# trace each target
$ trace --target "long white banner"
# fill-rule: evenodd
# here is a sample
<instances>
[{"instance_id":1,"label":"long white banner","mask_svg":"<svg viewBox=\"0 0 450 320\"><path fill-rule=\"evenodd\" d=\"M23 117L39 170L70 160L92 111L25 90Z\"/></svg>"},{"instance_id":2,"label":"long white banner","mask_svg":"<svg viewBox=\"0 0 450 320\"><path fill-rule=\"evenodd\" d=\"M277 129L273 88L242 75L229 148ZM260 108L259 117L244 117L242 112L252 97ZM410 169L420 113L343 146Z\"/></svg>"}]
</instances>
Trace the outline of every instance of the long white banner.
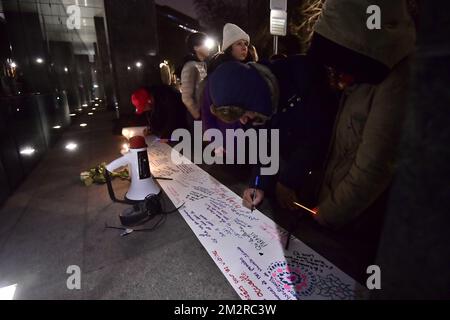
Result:
<instances>
[{"instance_id":1,"label":"long white banner","mask_svg":"<svg viewBox=\"0 0 450 320\"><path fill-rule=\"evenodd\" d=\"M367 291L354 280L295 237L291 237L291 243L288 252L283 248L289 233L256 209L253 213L242 205L242 199L199 167L186 159L187 164L175 165L171 160L172 148L166 144L155 142L153 138L148 138L150 164L153 176L173 178L173 181L159 181L163 189L175 206L185 203L180 213L223 274L242 299L253 300L322 300L326 299L343 300L359 299L367 297Z\"/></svg>"}]
</instances>

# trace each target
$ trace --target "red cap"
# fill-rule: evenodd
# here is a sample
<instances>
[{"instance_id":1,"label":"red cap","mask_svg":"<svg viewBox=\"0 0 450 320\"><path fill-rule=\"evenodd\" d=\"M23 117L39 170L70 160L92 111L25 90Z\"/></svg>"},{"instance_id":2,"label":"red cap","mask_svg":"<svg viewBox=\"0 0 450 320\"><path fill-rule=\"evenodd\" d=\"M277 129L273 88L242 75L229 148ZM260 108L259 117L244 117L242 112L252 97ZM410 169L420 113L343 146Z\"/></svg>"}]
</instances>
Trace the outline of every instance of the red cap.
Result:
<instances>
[{"instance_id":1,"label":"red cap","mask_svg":"<svg viewBox=\"0 0 450 320\"><path fill-rule=\"evenodd\" d=\"M136 108L136 112L139 116L140 115L146 111L149 109L147 108L152 108L154 103L154 100L150 93L145 89L139 89L133 93L131 98L132 102L132 103Z\"/></svg>"},{"instance_id":2,"label":"red cap","mask_svg":"<svg viewBox=\"0 0 450 320\"><path fill-rule=\"evenodd\" d=\"M131 149L143 149L148 147L146 143L145 138L142 136L133 136L129 141L130 150Z\"/></svg>"}]
</instances>

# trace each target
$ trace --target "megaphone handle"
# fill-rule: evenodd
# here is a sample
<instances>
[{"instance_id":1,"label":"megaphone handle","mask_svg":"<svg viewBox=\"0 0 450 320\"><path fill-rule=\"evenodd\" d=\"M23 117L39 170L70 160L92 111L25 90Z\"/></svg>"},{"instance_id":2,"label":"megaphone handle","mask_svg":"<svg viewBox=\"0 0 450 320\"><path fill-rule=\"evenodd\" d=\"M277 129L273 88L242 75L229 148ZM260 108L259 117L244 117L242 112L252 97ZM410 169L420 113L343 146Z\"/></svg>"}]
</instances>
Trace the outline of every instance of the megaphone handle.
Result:
<instances>
[{"instance_id":1,"label":"megaphone handle","mask_svg":"<svg viewBox=\"0 0 450 320\"><path fill-rule=\"evenodd\" d=\"M109 195L111 199L113 202L117 202L117 197L116 199L114 191L113 189L110 175L108 170L106 168L104 172L104 173L107 186Z\"/></svg>"},{"instance_id":2,"label":"megaphone handle","mask_svg":"<svg viewBox=\"0 0 450 320\"><path fill-rule=\"evenodd\" d=\"M129 201L123 200L118 200L115 195L112 185L111 178L109 171L106 169L104 172L104 174L106 181L107 186L109 195L112 201L117 203L128 204L134 204Z\"/></svg>"}]
</instances>

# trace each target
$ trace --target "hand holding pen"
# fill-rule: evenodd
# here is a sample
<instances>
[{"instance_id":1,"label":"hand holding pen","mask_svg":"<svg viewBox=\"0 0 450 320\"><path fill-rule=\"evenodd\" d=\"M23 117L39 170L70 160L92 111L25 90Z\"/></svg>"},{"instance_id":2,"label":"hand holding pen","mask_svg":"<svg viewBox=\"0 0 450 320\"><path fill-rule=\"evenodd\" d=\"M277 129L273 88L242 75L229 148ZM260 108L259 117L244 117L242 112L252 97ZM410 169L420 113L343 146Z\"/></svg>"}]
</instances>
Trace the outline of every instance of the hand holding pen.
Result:
<instances>
[{"instance_id":1,"label":"hand holding pen","mask_svg":"<svg viewBox=\"0 0 450 320\"><path fill-rule=\"evenodd\" d=\"M243 205L247 208L251 210L253 212L256 208L263 200L265 195L263 190L259 189L260 187L260 177L256 177L254 187L250 187L245 190L242 197L243 199Z\"/></svg>"}]
</instances>

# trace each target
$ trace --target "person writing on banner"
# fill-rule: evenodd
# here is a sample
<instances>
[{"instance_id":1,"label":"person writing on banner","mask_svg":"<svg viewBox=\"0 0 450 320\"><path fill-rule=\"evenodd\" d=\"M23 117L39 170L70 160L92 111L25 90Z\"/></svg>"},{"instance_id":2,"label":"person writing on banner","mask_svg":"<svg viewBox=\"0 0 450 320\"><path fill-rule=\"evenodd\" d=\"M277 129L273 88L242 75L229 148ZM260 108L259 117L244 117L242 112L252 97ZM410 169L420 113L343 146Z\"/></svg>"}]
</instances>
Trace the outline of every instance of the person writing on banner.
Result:
<instances>
[{"instance_id":1,"label":"person writing on banner","mask_svg":"<svg viewBox=\"0 0 450 320\"><path fill-rule=\"evenodd\" d=\"M318 62L329 67L340 83L343 91L323 180L317 204L318 212L313 218L327 228L353 231L366 236L370 232L375 240L381 228L387 196L395 170L395 158L405 113L410 63L410 57L415 48L415 28L413 20L408 11L406 1L375 1L382 11L381 29L371 29L361 23L369 18L366 11L370 3L366 1L354 0L327 0L316 26L309 54Z\"/></svg>"},{"instance_id":2,"label":"person writing on banner","mask_svg":"<svg viewBox=\"0 0 450 320\"><path fill-rule=\"evenodd\" d=\"M260 176L258 190L254 192L255 176L251 180L250 187L244 191L243 199L245 207L252 208L260 204L266 195L276 194L280 205L284 207L294 208L292 194L306 186L309 173L322 166L330 139L337 108L337 96L329 85L326 69L306 56L297 55L271 62L252 63L244 64L236 62L227 62L220 66L210 77L210 92L212 100L211 112L224 122L231 123L240 121L243 126L257 128L278 129L280 136L280 173L275 176ZM254 176L259 174L261 168L257 165Z\"/></svg>"}]
</instances>

